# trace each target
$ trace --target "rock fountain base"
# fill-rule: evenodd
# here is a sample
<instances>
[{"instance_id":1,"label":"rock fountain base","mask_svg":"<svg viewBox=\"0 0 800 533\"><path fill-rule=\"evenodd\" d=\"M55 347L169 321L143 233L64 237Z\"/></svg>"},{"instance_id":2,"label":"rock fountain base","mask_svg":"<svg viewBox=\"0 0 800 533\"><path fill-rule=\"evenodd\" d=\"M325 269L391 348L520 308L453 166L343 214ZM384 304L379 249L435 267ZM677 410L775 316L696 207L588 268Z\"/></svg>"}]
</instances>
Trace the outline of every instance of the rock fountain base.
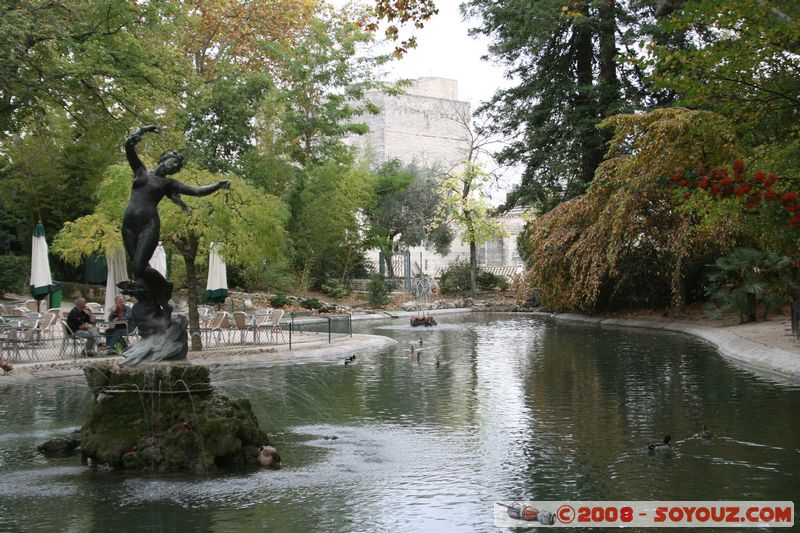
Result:
<instances>
[{"instance_id":1,"label":"rock fountain base","mask_svg":"<svg viewBox=\"0 0 800 533\"><path fill-rule=\"evenodd\" d=\"M247 399L232 400L213 390L207 367L187 365L141 365L134 368L120 368L107 364L98 364L84 368L85 376L94 396L88 417L82 428L80 444L83 460L120 470L156 472L174 471L209 472L219 467L258 464L259 448L269 443L266 433L260 429Z\"/></svg>"}]
</instances>

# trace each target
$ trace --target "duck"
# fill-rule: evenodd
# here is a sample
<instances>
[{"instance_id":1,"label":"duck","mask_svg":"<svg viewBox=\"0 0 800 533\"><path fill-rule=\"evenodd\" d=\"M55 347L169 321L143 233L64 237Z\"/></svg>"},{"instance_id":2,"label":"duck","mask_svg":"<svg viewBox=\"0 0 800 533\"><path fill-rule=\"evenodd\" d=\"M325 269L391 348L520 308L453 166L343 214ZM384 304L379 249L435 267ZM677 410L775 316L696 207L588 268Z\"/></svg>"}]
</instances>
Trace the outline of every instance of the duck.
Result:
<instances>
[{"instance_id":1,"label":"duck","mask_svg":"<svg viewBox=\"0 0 800 533\"><path fill-rule=\"evenodd\" d=\"M440 360L438 356L437 356L435 360L435 366L438 367L440 366Z\"/></svg>"},{"instance_id":2,"label":"duck","mask_svg":"<svg viewBox=\"0 0 800 533\"><path fill-rule=\"evenodd\" d=\"M671 439L670 435L666 435L663 440L663 442L651 442L648 446L648 450L652 452L668 452L672 450L670 443Z\"/></svg>"},{"instance_id":3,"label":"duck","mask_svg":"<svg viewBox=\"0 0 800 533\"><path fill-rule=\"evenodd\" d=\"M714 436L713 435L709 430L708 432L707 427L705 423L703 426L703 430L695 435L696 438L706 439L710 439Z\"/></svg>"},{"instance_id":4,"label":"duck","mask_svg":"<svg viewBox=\"0 0 800 533\"><path fill-rule=\"evenodd\" d=\"M418 340L419 345L421 346L423 345L423 341L421 337Z\"/></svg>"},{"instance_id":5,"label":"duck","mask_svg":"<svg viewBox=\"0 0 800 533\"><path fill-rule=\"evenodd\" d=\"M354 354L348 359L352 362L350 363L355 362L356 358L356 355Z\"/></svg>"},{"instance_id":6,"label":"duck","mask_svg":"<svg viewBox=\"0 0 800 533\"><path fill-rule=\"evenodd\" d=\"M259 447L259 453L257 460L261 466L276 469L280 468L281 459L275 447L267 445Z\"/></svg>"},{"instance_id":7,"label":"duck","mask_svg":"<svg viewBox=\"0 0 800 533\"><path fill-rule=\"evenodd\" d=\"M350 364L351 364L351 360L348 358L347 357L344 361L344 365L347 366Z\"/></svg>"}]
</instances>

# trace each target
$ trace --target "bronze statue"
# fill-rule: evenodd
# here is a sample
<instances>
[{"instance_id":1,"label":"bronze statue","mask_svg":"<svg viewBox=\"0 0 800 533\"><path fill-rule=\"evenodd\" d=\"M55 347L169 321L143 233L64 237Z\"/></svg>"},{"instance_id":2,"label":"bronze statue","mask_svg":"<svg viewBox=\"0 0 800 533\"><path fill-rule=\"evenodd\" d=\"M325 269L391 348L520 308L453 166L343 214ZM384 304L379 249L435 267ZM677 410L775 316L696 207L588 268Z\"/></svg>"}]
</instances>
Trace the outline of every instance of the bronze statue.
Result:
<instances>
[{"instance_id":1,"label":"bronze statue","mask_svg":"<svg viewBox=\"0 0 800 533\"><path fill-rule=\"evenodd\" d=\"M187 350L185 316L172 319L169 301L172 295L172 285L156 270L150 267L148 262L159 242L160 224L157 205L165 196L188 213L188 208L179 195L207 196L221 189L230 187L230 181L224 179L213 185L201 187L193 187L168 177L180 171L183 165L183 159L179 154L169 151L161 155L158 166L150 172L138 157L135 147L144 133L158 132L158 126L150 125L141 128L125 140L125 153L134 174L130 199L123 217L122 230L123 242L131 264L132 281L119 283L123 293L135 296L138 301L134 306L133 313L142 341L125 351L126 364L132 365L144 361L152 362L173 359L185 359Z\"/></svg>"}]
</instances>

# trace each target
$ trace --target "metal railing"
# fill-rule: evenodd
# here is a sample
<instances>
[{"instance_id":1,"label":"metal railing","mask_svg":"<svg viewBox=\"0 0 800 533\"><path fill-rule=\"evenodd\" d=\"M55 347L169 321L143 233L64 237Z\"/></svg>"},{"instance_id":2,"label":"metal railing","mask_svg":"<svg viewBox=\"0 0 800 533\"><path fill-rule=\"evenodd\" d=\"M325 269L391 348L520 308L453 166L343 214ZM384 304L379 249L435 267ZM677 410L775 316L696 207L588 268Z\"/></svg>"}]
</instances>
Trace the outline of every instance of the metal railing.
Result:
<instances>
[{"instance_id":1,"label":"metal railing","mask_svg":"<svg viewBox=\"0 0 800 533\"><path fill-rule=\"evenodd\" d=\"M330 342L334 339L352 335L352 323L350 315L323 316L308 316L301 313L291 315L277 324L258 328L249 326L242 329L231 326L217 329L201 331L204 350L224 350L233 347L288 345L290 350L294 345L312 342ZM84 352L85 340L79 337L65 336L59 324L55 330L44 332L36 332L29 337L15 335L11 336L6 332L0 331L0 357L14 363L47 362L69 360L75 361L79 358L86 357ZM102 334L96 338L96 349L101 342L105 342L105 335ZM138 338L125 336L126 343L133 344ZM103 350L99 354L100 358L105 355Z\"/></svg>"}]
</instances>

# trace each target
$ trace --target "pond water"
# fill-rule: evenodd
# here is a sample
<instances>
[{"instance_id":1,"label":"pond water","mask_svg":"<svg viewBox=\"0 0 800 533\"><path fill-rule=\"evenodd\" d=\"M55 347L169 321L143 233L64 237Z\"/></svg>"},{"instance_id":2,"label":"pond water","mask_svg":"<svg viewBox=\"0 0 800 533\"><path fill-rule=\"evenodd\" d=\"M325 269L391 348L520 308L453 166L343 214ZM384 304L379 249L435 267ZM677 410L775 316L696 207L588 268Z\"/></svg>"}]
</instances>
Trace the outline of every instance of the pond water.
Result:
<instances>
[{"instance_id":1,"label":"pond water","mask_svg":"<svg viewBox=\"0 0 800 533\"><path fill-rule=\"evenodd\" d=\"M214 381L225 394L250 398L261 424L275 441L285 464L281 471L251 470L204 476L166 475L153 477L97 472L80 465L79 458L47 460L35 451L37 443L80 426L90 400L83 377L0 386L0 531L492 531L494 500L795 500L800 488L800 387L760 377L735 367L702 342L678 334L559 324L543 318L502 315L442 316L436 329L409 328L405 320L353 324L357 332L382 334L399 340L395 347L358 354L355 365L346 366L340 361L275 366L269 369L215 370ZM669 433L677 444L671 457L650 457L645 445ZM409 346L422 338L423 351L419 362L408 358ZM716 436L708 442L691 438L706 423Z\"/></svg>"}]
</instances>

